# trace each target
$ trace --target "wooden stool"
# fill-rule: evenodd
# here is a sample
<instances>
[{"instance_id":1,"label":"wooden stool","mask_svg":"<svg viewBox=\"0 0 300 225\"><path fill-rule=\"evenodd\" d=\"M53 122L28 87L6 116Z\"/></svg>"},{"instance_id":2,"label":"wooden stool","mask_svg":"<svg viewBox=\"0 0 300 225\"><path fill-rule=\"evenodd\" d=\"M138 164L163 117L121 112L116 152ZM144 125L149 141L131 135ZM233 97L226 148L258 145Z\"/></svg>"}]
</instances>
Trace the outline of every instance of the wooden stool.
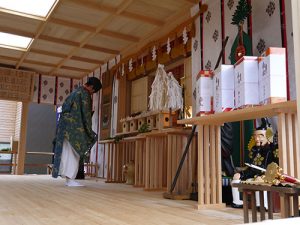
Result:
<instances>
[{"instance_id":1,"label":"wooden stool","mask_svg":"<svg viewBox=\"0 0 300 225\"><path fill-rule=\"evenodd\" d=\"M273 199L272 192L278 192L280 196L283 200L281 206L280 205L281 211L281 217L286 218L291 217L290 196L293 200L293 205L294 217L299 217L299 202L300 188L287 186L287 187L272 186L262 185L257 185L241 183L237 183L231 185L234 187L238 187L239 191L243 193L244 204L243 205L244 219L244 223L249 223L249 206L247 201L244 201L248 198L248 193L250 193L251 200L250 202L252 210L252 222L257 222L257 218L256 201L255 192L259 190L260 202L260 208L261 220L265 220L264 196L263 192L267 190L268 206L268 219L273 219Z\"/></svg>"}]
</instances>

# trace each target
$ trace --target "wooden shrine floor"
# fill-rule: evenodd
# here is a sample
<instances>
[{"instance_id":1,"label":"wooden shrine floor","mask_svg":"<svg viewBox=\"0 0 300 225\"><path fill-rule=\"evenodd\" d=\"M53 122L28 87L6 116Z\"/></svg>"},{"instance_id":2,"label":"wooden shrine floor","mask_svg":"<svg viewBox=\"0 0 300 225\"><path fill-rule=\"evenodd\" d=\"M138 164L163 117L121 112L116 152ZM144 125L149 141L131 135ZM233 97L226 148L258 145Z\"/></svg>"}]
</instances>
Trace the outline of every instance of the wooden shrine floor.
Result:
<instances>
[{"instance_id":1,"label":"wooden shrine floor","mask_svg":"<svg viewBox=\"0 0 300 225\"><path fill-rule=\"evenodd\" d=\"M136 188L123 184L107 184L101 179L89 179L82 181L85 187L65 187L63 178L54 179L47 175L0 175L0 224L7 225L55 225L66 224L90 225L94 224L107 225L162 225L166 224L171 225L192 225L239 224L243 223L242 209L225 208L221 210L195 210L196 201L167 200L162 197L162 192L145 192L140 188Z\"/></svg>"}]
</instances>

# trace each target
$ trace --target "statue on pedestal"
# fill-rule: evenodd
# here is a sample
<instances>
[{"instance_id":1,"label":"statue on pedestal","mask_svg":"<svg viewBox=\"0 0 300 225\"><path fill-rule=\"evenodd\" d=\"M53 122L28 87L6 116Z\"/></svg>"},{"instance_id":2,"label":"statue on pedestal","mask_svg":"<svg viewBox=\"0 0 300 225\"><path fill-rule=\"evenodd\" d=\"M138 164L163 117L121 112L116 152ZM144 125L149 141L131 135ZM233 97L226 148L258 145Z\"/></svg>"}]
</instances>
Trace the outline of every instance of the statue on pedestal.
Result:
<instances>
[{"instance_id":1,"label":"statue on pedestal","mask_svg":"<svg viewBox=\"0 0 300 225\"><path fill-rule=\"evenodd\" d=\"M267 118L262 118L262 125L255 130L253 134L253 137L249 144L251 148L250 148L249 157L251 161L250 163L254 165L258 166L264 169L266 169L269 164L273 162L278 163L278 147L276 141L272 141L268 136L270 136L271 128L270 129L269 125ZM232 183L238 183L242 180L246 180L254 177L263 175L263 172L253 168L247 167L246 169L234 174ZM243 205L243 201L240 200L239 195L237 188L232 188L233 202L231 207L238 208ZM253 146L251 147L251 141Z\"/></svg>"}]
</instances>

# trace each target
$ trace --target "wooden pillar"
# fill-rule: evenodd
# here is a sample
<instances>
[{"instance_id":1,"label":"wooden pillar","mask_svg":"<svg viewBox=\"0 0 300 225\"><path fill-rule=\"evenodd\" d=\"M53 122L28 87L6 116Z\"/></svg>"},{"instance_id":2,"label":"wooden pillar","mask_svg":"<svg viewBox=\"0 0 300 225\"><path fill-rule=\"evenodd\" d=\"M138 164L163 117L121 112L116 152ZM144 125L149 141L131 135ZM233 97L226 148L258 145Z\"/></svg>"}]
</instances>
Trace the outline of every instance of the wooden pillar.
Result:
<instances>
[{"instance_id":1,"label":"wooden pillar","mask_svg":"<svg viewBox=\"0 0 300 225\"><path fill-rule=\"evenodd\" d=\"M204 144L203 135L204 126L200 124L198 126L198 207L199 209L199 205L204 205L204 197L203 199L204 191L204 168L203 164L204 156L203 154L204 150Z\"/></svg>"},{"instance_id":2,"label":"wooden pillar","mask_svg":"<svg viewBox=\"0 0 300 225\"><path fill-rule=\"evenodd\" d=\"M17 164L17 169L16 174L19 175L23 175L24 173L25 158L26 152L26 140L27 120L29 105L29 103L22 102L22 107L21 123L20 132L20 136L18 149Z\"/></svg>"},{"instance_id":3,"label":"wooden pillar","mask_svg":"<svg viewBox=\"0 0 300 225\"><path fill-rule=\"evenodd\" d=\"M278 116L278 143L280 151L279 152L279 166L284 170L282 171L287 171L287 152L286 145L287 147L286 132L286 120L285 115L284 113L280 113Z\"/></svg>"},{"instance_id":4,"label":"wooden pillar","mask_svg":"<svg viewBox=\"0 0 300 225\"><path fill-rule=\"evenodd\" d=\"M297 0L291 0L292 6L292 19L293 29L294 49L295 71L296 83L297 103L297 112L300 112L300 102L299 104L300 96L300 63L299 65L300 59L300 22L299 24L300 18L300 2ZM298 121L297 123L299 128L300 126L300 118L298 115Z\"/></svg>"}]
</instances>

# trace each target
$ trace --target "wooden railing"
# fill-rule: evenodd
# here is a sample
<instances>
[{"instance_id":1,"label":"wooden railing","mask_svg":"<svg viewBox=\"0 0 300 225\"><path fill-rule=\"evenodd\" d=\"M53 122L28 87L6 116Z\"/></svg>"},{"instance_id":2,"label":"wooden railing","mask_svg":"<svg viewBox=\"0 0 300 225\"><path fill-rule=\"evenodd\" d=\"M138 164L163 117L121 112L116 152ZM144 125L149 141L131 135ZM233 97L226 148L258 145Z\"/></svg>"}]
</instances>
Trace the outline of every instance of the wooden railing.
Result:
<instances>
[{"instance_id":1,"label":"wooden railing","mask_svg":"<svg viewBox=\"0 0 300 225\"><path fill-rule=\"evenodd\" d=\"M12 158L11 161L11 163L0 163L0 166L7 166L12 167L11 170L10 174L15 174L16 168L16 164L15 160L17 155L17 151L0 151L0 154L10 154Z\"/></svg>"},{"instance_id":2,"label":"wooden railing","mask_svg":"<svg viewBox=\"0 0 300 225\"><path fill-rule=\"evenodd\" d=\"M135 145L134 141L129 140L125 140L117 142L113 140L105 140L99 142L100 146L100 154L102 155L101 159L99 163L100 167L102 167L100 171L100 177L106 178L106 182L114 183L112 182L121 183L125 181L122 171L123 166L133 160L134 162L134 157Z\"/></svg>"}]
</instances>

